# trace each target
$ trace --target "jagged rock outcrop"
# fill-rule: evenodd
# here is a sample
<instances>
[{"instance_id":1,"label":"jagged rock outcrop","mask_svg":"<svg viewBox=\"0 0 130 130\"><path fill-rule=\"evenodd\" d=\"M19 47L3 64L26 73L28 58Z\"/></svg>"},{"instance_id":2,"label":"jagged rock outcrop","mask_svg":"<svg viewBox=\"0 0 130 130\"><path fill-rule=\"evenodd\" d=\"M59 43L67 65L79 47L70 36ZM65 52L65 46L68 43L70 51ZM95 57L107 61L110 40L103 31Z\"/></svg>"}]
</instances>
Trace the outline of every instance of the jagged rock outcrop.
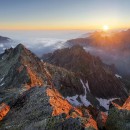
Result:
<instances>
[{"instance_id":1,"label":"jagged rock outcrop","mask_svg":"<svg viewBox=\"0 0 130 130\"><path fill-rule=\"evenodd\" d=\"M130 128L130 96L126 101L122 107L117 105L118 104L112 103L114 105L112 105L113 107L109 110L108 117L106 124L106 129L109 130L129 130Z\"/></svg>"},{"instance_id":2,"label":"jagged rock outcrop","mask_svg":"<svg viewBox=\"0 0 130 130\"><path fill-rule=\"evenodd\" d=\"M96 120L97 122L98 128L102 130L106 129L105 128L107 118L107 114L103 112L99 112Z\"/></svg>"},{"instance_id":3,"label":"jagged rock outcrop","mask_svg":"<svg viewBox=\"0 0 130 130\"><path fill-rule=\"evenodd\" d=\"M101 102L99 103L104 105L101 106L104 106L108 109L107 103L108 105L109 101L107 100L111 100L117 98L126 99L127 97L127 92L125 89L125 85L122 83L120 79L116 77L114 73L112 72L111 67L103 63L102 62L100 59L86 52L83 48L83 47L76 45L78 46L73 46L72 48L68 48L62 49L55 51L52 53L46 54L42 56L43 61L47 62L54 65L62 67L74 73L81 79L82 79L82 84L86 89L87 94L87 98L94 106L94 102L95 104L99 104L95 102ZM78 93L76 92L75 91L75 95L71 95L74 96ZM106 105L105 104L105 102L107 102Z\"/></svg>"},{"instance_id":4,"label":"jagged rock outcrop","mask_svg":"<svg viewBox=\"0 0 130 130\"><path fill-rule=\"evenodd\" d=\"M0 121L5 117L8 112L9 112L10 108L7 104L3 103L1 104L0 105Z\"/></svg>"}]
</instances>

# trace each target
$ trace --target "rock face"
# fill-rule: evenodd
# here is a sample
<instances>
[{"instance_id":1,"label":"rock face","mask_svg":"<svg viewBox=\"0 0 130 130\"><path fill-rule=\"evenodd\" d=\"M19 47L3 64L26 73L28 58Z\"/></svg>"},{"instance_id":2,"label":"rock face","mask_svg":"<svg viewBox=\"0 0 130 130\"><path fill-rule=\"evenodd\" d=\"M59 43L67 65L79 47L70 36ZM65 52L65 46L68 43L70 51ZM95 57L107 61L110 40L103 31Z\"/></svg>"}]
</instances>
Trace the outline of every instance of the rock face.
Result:
<instances>
[{"instance_id":1,"label":"rock face","mask_svg":"<svg viewBox=\"0 0 130 130\"><path fill-rule=\"evenodd\" d=\"M4 103L3 102L0 106L0 121L4 118L9 111L10 109L10 107Z\"/></svg>"},{"instance_id":2,"label":"rock face","mask_svg":"<svg viewBox=\"0 0 130 130\"><path fill-rule=\"evenodd\" d=\"M96 120L97 122L98 128L102 129L101 130L105 129L106 122L107 118L107 114L103 112L99 112Z\"/></svg>"},{"instance_id":3,"label":"rock face","mask_svg":"<svg viewBox=\"0 0 130 130\"><path fill-rule=\"evenodd\" d=\"M121 82L119 78L117 78L113 72L112 73L111 67L103 63L102 62L99 58L93 56L86 52L85 51L82 46L74 46L71 48L67 48L59 50L56 51L50 54L43 55L42 59L44 61L57 66L62 67L74 73L81 79L82 79L82 84L86 90L87 98L89 98L90 103L91 101L92 96L96 98L95 100L99 100L97 101L101 103L99 104L104 104L106 109L108 101L116 98L122 98L126 99L127 97L127 93L125 89L125 85ZM75 96L77 93L78 92L75 92ZM106 105L105 104L105 102L107 102Z\"/></svg>"},{"instance_id":4,"label":"rock face","mask_svg":"<svg viewBox=\"0 0 130 130\"><path fill-rule=\"evenodd\" d=\"M108 118L106 124L106 129L111 130L129 130L130 128L130 96L126 101L122 107L119 106L113 103L113 109L112 107L109 111Z\"/></svg>"}]
</instances>

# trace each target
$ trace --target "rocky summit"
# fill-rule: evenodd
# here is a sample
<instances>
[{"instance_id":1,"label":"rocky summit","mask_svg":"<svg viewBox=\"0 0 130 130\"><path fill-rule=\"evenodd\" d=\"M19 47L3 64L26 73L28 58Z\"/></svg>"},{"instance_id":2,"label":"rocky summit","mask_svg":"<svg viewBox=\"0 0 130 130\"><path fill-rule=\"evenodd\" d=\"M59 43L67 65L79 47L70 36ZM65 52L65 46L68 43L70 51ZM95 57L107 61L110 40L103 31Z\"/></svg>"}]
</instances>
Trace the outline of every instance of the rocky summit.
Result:
<instances>
[{"instance_id":1,"label":"rocky summit","mask_svg":"<svg viewBox=\"0 0 130 130\"><path fill-rule=\"evenodd\" d=\"M109 110L109 104L115 104L117 106L123 103L127 97L127 91L125 90L125 86L119 78L113 72L112 67L105 64L98 58L93 56L90 54L85 52L83 48L79 46L75 46L71 48L67 48L55 51L54 53L47 54L42 57L42 60L40 59L29 50L25 48L22 44L20 44L14 48L7 49L3 54L0 54L0 122L0 130L90 130L109 129L108 125L111 119L111 115L108 114L111 113L112 109ZM128 100L126 104L129 104Z\"/></svg>"}]
</instances>

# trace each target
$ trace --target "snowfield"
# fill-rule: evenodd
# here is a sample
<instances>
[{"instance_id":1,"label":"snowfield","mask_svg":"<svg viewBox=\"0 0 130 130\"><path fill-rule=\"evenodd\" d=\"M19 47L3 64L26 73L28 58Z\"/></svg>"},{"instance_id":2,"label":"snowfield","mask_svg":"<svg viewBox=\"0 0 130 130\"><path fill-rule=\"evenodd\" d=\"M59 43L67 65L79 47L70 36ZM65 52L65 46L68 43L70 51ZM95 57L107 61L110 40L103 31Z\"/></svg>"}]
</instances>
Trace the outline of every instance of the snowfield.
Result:
<instances>
[{"instance_id":1,"label":"snowfield","mask_svg":"<svg viewBox=\"0 0 130 130\"><path fill-rule=\"evenodd\" d=\"M79 95L75 94L77 95L70 97L68 95L66 99L73 105L78 106L85 105L86 107L90 105L92 105L87 99L87 91L90 92L88 81L87 82L85 85L81 79L80 78L80 82L81 82L84 89L85 94L83 95ZM80 103L77 99L78 97L81 101ZM86 91L86 89L87 89L87 90Z\"/></svg>"}]
</instances>

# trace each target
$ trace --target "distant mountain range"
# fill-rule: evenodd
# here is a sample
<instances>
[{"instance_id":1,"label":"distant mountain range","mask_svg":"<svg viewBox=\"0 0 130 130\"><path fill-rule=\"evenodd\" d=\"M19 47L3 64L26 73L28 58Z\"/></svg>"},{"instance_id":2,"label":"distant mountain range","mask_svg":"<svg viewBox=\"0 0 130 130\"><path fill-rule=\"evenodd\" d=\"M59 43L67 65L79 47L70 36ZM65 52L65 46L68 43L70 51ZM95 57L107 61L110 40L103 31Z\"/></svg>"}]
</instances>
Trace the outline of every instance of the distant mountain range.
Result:
<instances>
[{"instance_id":1,"label":"distant mountain range","mask_svg":"<svg viewBox=\"0 0 130 130\"><path fill-rule=\"evenodd\" d=\"M7 37L0 36L0 53L4 52L4 50L11 47L11 42L13 42L13 40Z\"/></svg>"},{"instance_id":2,"label":"distant mountain range","mask_svg":"<svg viewBox=\"0 0 130 130\"><path fill-rule=\"evenodd\" d=\"M127 31L113 32L96 32L92 33L89 37L84 38L80 38L69 40L65 43L69 45L67 46L79 45L83 46L86 50L87 51L96 56L99 56L103 61L104 62L108 64L115 64L120 74L126 76L130 75L129 67L130 65L130 30L125 30Z\"/></svg>"},{"instance_id":3,"label":"distant mountain range","mask_svg":"<svg viewBox=\"0 0 130 130\"><path fill-rule=\"evenodd\" d=\"M57 50L54 52L49 54L43 55L42 60L40 59L34 54L29 50L25 48L21 43L14 48L7 49L5 52L0 55L0 120L2 120L0 126L0 130L12 130L16 129L23 130L58 130L56 129L65 130L84 130L82 129L91 130L95 130L107 128L110 128L109 124L112 123L111 120L116 122L115 126L111 126L112 128L117 127L121 130L122 126L128 126L127 125L126 121L129 115L129 104L128 100L122 107L116 104L122 105L128 97L128 93L125 88L125 84L121 81L121 77L115 73L116 69L112 66L107 65L103 63L100 59L88 53L80 46L74 46L71 48L66 48ZM117 119L118 113L126 113L119 110L124 108L127 113ZM118 121L122 121L122 117L124 118L123 124L119 127L118 125ZM109 110L111 112L110 116L106 114ZM117 113L112 113L116 108ZM112 115L115 115L112 120L111 117ZM107 116L109 120L107 122Z\"/></svg>"},{"instance_id":4,"label":"distant mountain range","mask_svg":"<svg viewBox=\"0 0 130 130\"><path fill-rule=\"evenodd\" d=\"M0 36L0 43L2 43L9 42L11 39L7 37Z\"/></svg>"}]
</instances>

